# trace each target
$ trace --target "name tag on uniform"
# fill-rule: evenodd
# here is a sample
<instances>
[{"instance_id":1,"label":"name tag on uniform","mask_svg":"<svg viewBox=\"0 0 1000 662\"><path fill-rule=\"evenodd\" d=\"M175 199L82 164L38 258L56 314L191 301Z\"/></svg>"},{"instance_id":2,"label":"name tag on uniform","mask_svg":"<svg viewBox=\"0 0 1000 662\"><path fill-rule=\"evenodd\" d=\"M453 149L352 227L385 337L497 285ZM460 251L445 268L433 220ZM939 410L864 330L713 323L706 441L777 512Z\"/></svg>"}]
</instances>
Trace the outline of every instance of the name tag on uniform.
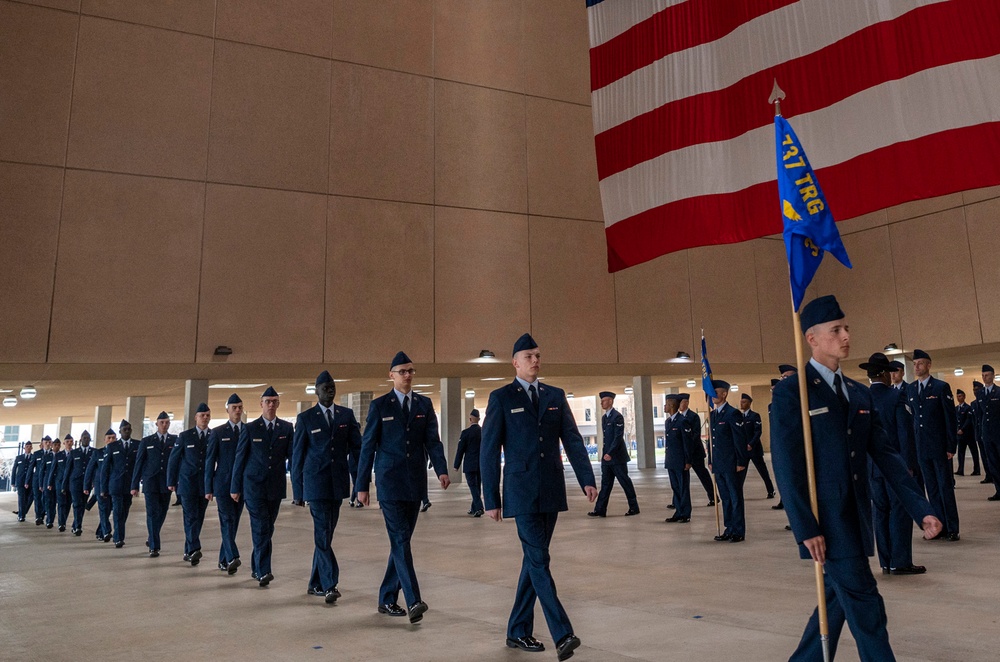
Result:
<instances>
[{"instance_id":1,"label":"name tag on uniform","mask_svg":"<svg viewBox=\"0 0 1000 662\"><path fill-rule=\"evenodd\" d=\"M927 400L936 399L938 399L938 396L936 396L930 395L926 397Z\"/></svg>"},{"instance_id":2,"label":"name tag on uniform","mask_svg":"<svg viewBox=\"0 0 1000 662\"><path fill-rule=\"evenodd\" d=\"M822 408L813 409L809 411L809 416L815 416L828 413L830 409L827 407L820 407Z\"/></svg>"},{"instance_id":3,"label":"name tag on uniform","mask_svg":"<svg viewBox=\"0 0 1000 662\"><path fill-rule=\"evenodd\" d=\"M341 428L345 428L349 426L346 424L342 424L337 427Z\"/></svg>"},{"instance_id":4,"label":"name tag on uniform","mask_svg":"<svg viewBox=\"0 0 1000 662\"><path fill-rule=\"evenodd\" d=\"M511 411L510 413L514 414L518 413L522 413L525 411L523 407L521 408L511 409Z\"/></svg>"},{"instance_id":5,"label":"name tag on uniform","mask_svg":"<svg viewBox=\"0 0 1000 662\"><path fill-rule=\"evenodd\" d=\"M256 438L251 441L255 442L262 442L262 438Z\"/></svg>"},{"instance_id":6,"label":"name tag on uniform","mask_svg":"<svg viewBox=\"0 0 1000 662\"><path fill-rule=\"evenodd\" d=\"M111 454L115 455L120 454L121 451L113 451L113 453Z\"/></svg>"},{"instance_id":7,"label":"name tag on uniform","mask_svg":"<svg viewBox=\"0 0 1000 662\"><path fill-rule=\"evenodd\" d=\"M870 410L858 410L857 414L862 415L866 415L870 414Z\"/></svg>"},{"instance_id":8,"label":"name tag on uniform","mask_svg":"<svg viewBox=\"0 0 1000 662\"><path fill-rule=\"evenodd\" d=\"M148 451L149 450L154 449L154 446L152 445L146 447Z\"/></svg>"},{"instance_id":9,"label":"name tag on uniform","mask_svg":"<svg viewBox=\"0 0 1000 662\"><path fill-rule=\"evenodd\" d=\"M425 418L426 416L422 414L419 414L415 415L415 418Z\"/></svg>"},{"instance_id":10,"label":"name tag on uniform","mask_svg":"<svg viewBox=\"0 0 1000 662\"><path fill-rule=\"evenodd\" d=\"M221 438L222 443L223 442L226 442L231 440L231 438Z\"/></svg>"},{"instance_id":11,"label":"name tag on uniform","mask_svg":"<svg viewBox=\"0 0 1000 662\"><path fill-rule=\"evenodd\" d=\"M278 437L278 440L286 439L287 437L287 435L283 435Z\"/></svg>"},{"instance_id":12,"label":"name tag on uniform","mask_svg":"<svg viewBox=\"0 0 1000 662\"><path fill-rule=\"evenodd\" d=\"M912 415L913 412L912 411L911 407L908 405L904 405L905 408L908 413Z\"/></svg>"},{"instance_id":13,"label":"name tag on uniform","mask_svg":"<svg viewBox=\"0 0 1000 662\"><path fill-rule=\"evenodd\" d=\"M321 432L321 429L315 429L310 431L311 434L315 434Z\"/></svg>"},{"instance_id":14,"label":"name tag on uniform","mask_svg":"<svg viewBox=\"0 0 1000 662\"><path fill-rule=\"evenodd\" d=\"M383 417L381 421L386 422L394 420L394 418L393 416L389 416L387 417Z\"/></svg>"},{"instance_id":15,"label":"name tag on uniform","mask_svg":"<svg viewBox=\"0 0 1000 662\"><path fill-rule=\"evenodd\" d=\"M196 446L193 444L189 444L191 445L186 445L186 448L193 448Z\"/></svg>"}]
</instances>

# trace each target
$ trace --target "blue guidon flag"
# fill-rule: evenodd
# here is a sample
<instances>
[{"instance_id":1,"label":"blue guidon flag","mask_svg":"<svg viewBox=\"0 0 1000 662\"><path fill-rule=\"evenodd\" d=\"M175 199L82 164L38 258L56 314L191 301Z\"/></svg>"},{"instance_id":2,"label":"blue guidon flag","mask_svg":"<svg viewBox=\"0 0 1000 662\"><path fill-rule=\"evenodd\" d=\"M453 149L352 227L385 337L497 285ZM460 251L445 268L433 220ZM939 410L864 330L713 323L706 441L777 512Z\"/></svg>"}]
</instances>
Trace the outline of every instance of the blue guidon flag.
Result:
<instances>
[{"instance_id":1,"label":"blue guidon flag","mask_svg":"<svg viewBox=\"0 0 1000 662\"><path fill-rule=\"evenodd\" d=\"M713 381L712 372L707 356L706 341L702 332L701 344L702 382L703 389L706 395L710 400L716 396L716 392L712 382Z\"/></svg>"},{"instance_id":2,"label":"blue guidon flag","mask_svg":"<svg viewBox=\"0 0 1000 662\"><path fill-rule=\"evenodd\" d=\"M822 260L825 250L829 252L848 268L852 266L819 182L793 129L783 117L779 115L775 117L777 177L781 210L784 226L783 233L788 261L794 310L798 311L804 295Z\"/></svg>"}]
</instances>

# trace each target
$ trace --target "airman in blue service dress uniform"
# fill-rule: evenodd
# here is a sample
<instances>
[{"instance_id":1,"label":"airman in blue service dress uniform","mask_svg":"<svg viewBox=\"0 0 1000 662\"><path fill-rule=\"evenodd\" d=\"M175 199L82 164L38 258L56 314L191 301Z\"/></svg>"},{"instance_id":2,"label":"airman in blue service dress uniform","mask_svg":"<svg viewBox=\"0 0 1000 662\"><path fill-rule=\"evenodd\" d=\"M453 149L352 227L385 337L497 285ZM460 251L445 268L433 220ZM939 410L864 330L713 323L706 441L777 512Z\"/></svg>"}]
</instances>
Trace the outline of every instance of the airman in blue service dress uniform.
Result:
<instances>
[{"instance_id":1,"label":"airman in blue service dress uniform","mask_svg":"<svg viewBox=\"0 0 1000 662\"><path fill-rule=\"evenodd\" d=\"M713 402L714 406L710 414L712 452L710 468L715 475L722 507L725 529L722 534L715 537L715 541L737 543L745 540L746 530L743 485L749 460L747 445L748 438L744 431L743 415L726 401L731 385L723 380L712 380L716 393Z\"/></svg>"},{"instance_id":2,"label":"airman in blue service dress uniform","mask_svg":"<svg viewBox=\"0 0 1000 662\"><path fill-rule=\"evenodd\" d=\"M753 399L750 395L743 393L740 400L740 411L744 418L744 433L747 438L747 443L749 458L763 481L766 489L766 499L774 499L775 491L765 459L761 440L763 428L761 416L751 408Z\"/></svg>"},{"instance_id":3,"label":"airman in blue service dress uniform","mask_svg":"<svg viewBox=\"0 0 1000 662\"><path fill-rule=\"evenodd\" d=\"M74 440L71 434L67 434L64 438L62 450L57 455L51 480L52 490L55 494L57 510L57 524L59 532L65 532L72 506L72 501L66 480L68 474L70 453L73 448Z\"/></svg>"},{"instance_id":4,"label":"airman in blue service dress uniform","mask_svg":"<svg viewBox=\"0 0 1000 662\"><path fill-rule=\"evenodd\" d=\"M312 595L324 596L326 604L334 603L341 595L339 589L339 565L332 547L332 541L344 499L349 499L351 492L350 466L352 457L356 460L361 448L360 428L352 409L335 405L336 384L329 372L324 369L315 380L317 405L299 414L296 419L291 464L291 479L294 505L303 506L308 502L313 521L314 537L314 554L307 592Z\"/></svg>"},{"instance_id":5,"label":"airman in blue service dress uniform","mask_svg":"<svg viewBox=\"0 0 1000 662\"><path fill-rule=\"evenodd\" d=\"M991 477L990 458L984 442L982 434L983 430L983 415L984 385L980 382L974 379L973 384L973 393L975 398L971 404L971 408L975 426L976 441L981 451L981 462L983 478L979 484L989 484L993 482Z\"/></svg>"},{"instance_id":6,"label":"airman in blue service dress uniform","mask_svg":"<svg viewBox=\"0 0 1000 662\"><path fill-rule=\"evenodd\" d=\"M776 432L771 449L776 476L801 557L824 564L831 655L835 655L839 636L846 620L854 636L862 662L884 662L894 660L886 628L886 613L867 559L873 552L871 503L868 495L867 462L870 457L902 501L904 508L924 529L925 538L937 534L941 526L897 454L886 442L886 437L868 389L842 375L839 364L848 358L850 337L844 315L833 296L823 296L804 306L801 313L802 328L812 354L804 374L783 379L773 390ZM815 471L819 510L818 521L811 511L807 477L798 379L806 379L815 461ZM813 612L792 660L822 660L817 611Z\"/></svg>"},{"instance_id":7,"label":"airman in blue service dress uniform","mask_svg":"<svg viewBox=\"0 0 1000 662\"><path fill-rule=\"evenodd\" d=\"M485 512L482 499L480 462L480 454L482 429L479 424L480 414L479 409L473 409L469 416L469 427L461 432L454 464L456 471L464 467L464 472L472 497L472 503L468 514L479 519Z\"/></svg>"},{"instance_id":8,"label":"airman in blue service dress uniform","mask_svg":"<svg viewBox=\"0 0 1000 662\"><path fill-rule=\"evenodd\" d=\"M114 442L117 436L114 430L109 428L105 434L105 446L94 451L94 456L88 466L84 481L84 494L96 499L99 515L99 523L95 533L96 539L108 543L112 537L111 514L112 503L107 491L106 474L104 470L108 445Z\"/></svg>"},{"instance_id":9,"label":"airman in blue service dress uniform","mask_svg":"<svg viewBox=\"0 0 1000 662\"><path fill-rule=\"evenodd\" d=\"M168 459L176 441L176 436L167 433L170 423L169 415L164 411L157 416L155 433L143 438L140 443L131 480L131 493L133 497L139 494L140 480L145 502L147 533L147 544L149 556L153 558L158 557L161 549L160 533L170 504L170 493L167 482Z\"/></svg>"},{"instance_id":10,"label":"airman in blue service dress uniform","mask_svg":"<svg viewBox=\"0 0 1000 662\"><path fill-rule=\"evenodd\" d=\"M978 398L982 431L980 435L983 457L987 460L986 467L988 476L984 483L989 482L994 484L995 494L987 498L991 501L1000 501L1000 387L994 382L995 374L993 367L987 364L982 366L983 386L982 396Z\"/></svg>"},{"instance_id":11,"label":"airman in blue service dress uniform","mask_svg":"<svg viewBox=\"0 0 1000 662\"><path fill-rule=\"evenodd\" d=\"M61 490L61 479L63 475L65 464L65 452L61 450L61 442L57 437L51 443L49 456L45 459L43 483L46 505L46 520L45 524L47 529L53 528L57 517L57 496ZM61 530L65 530L64 523L61 523Z\"/></svg>"},{"instance_id":12,"label":"airman in blue service dress uniform","mask_svg":"<svg viewBox=\"0 0 1000 662\"><path fill-rule=\"evenodd\" d=\"M549 568L549 547L559 512L568 510L564 472L560 449L560 442L589 501L597 499L595 478L586 449L563 390L539 382L540 350L531 336L525 332L514 344L512 361L516 374L515 381L490 393L483 435L481 458L486 514L497 523L504 517L514 517L523 552L522 565L513 607L508 621L506 643L508 647L534 652L544 650L543 644L533 637L534 610L536 598L540 603L560 660L568 659L582 642L574 633L568 615L557 597L555 584ZM501 495L501 453L504 458L502 500Z\"/></svg>"},{"instance_id":13,"label":"airman in blue service dress uniform","mask_svg":"<svg viewBox=\"0 0 1000 662\"><path fill-rule=\"evenodd\" d=\"M268 387L261 396L262 416L243 426L236 453L230 490L232 500L237 501L244 496L249 513L253 546L251 561L251 577L259 582L260 587L266 587L274 579L271 562L274 527L281 502L287 495L286 465L292 450L293 427L290 422L277 417L276 413L280 403L279 395L272 387Z\"/></svg>"},{"instance_id":14,"label":"airman in blue service dress uniform","mask_svg":"<svg viewBox=\"0 0 1000 662\"><path fill-rule=\"evenodd\" d=\"M634 486L628 474L628 464L630 457L624 441L624 419L621 413L613 408L615 393L603 390L599 395L601 406L604 411L601 421L603 436L603 447L601 453L601 488L593 511L589 512L589 516L606 517L609 498L616 478L624 490L629 506L625 516L636 515L640 513Z\"/></svg>"},{"instance_id":15,"label":"airman in blue service dress uniform","mask_svg":"<svg viewBox=\"0 0 1000 662\"><path fill-rule=\"evenodd\" d=\"M82 535L82 526L87 499L84 493L84 486L86 473L93 456L93 450L90 446L91 437L88 431L84 430L81 434L80 447L72 449L67 455L67 467L65 479L65 489L69 493L73 512L72 533L77 536Z\"/></svg>"},{"instance_id":16,"label":"airman in blue service dress uniform","mask_svg":"<svg viewBox=\"0 0 1000 662\"><path fill-rule=\"evenodd\" d=\"M959 518L954 490L952 459L957 449L955 407L950 385L930 375L931 358L924 350L916 349L913 356L915 380L906 386L906 394L913 417L917 455L928 499L937 517L943 524L942 538L951 541L959 541Z\"/></svg>"},{"instance_id":17,"label":"airman in blue service dress uniform","mask_svg":"<svg viewBox=\"0 0 1000 662\"><path fill-rule=\"evenodd\" d=\"M884 574L903 575L923 574L926 570L925 566L914 566L912 556L912 522L901 501L875 463L869 459L870 492L874 514L875 541L880 564ZM914 433L912 417L907 405L905 392L890 387L891 364L883 353L873 353L867 363L862 363L859 367L866 371L871 384L869 390L880 422L885 433L888 446L900 456L911 475L916 462L916 456L912 439Z\"/></svg>"},{"instance_id":18,"label":"airman in blue service dress uniform","mask_svg":"<svg viewBox=\"0 0 1000 662\"><path fill-rule=\"evenodd\" d=\"M119 427L120 438L106 445L102 470L104 474L102 481L111 501L113 526L113 538L116 548L123 548L125 539L125 528L132 501L131 490L131 481L134 469L135 460L138 450L138 443L131 439L131 426L128 421L122 420Z\"/></svg>"},{"instance_id":19,"label":"airman in blue service dress uniform","mask_svg":"<svg viewBox=\"0 0 1000 662\"><path fill-rule=\"evenodd\" d=\"M30 484L34 497L35 525L43 524L46 512L45 492L44 485L45 464L50 455L50 448L51 438L47 435L41 439L39 444L40 448L33 453L27 480Z\"/></svg>"},{"instance_id":20,"label":"airman in blue service dress uniform","mask_svg":"<svg viewBox=\"0 0 1000 662\"><path fill-rule=\"evenodd\" d=\"M707 507L715 506L715 494L711 474L706 465L706 449L701 437L701 418L699 414L689 407L690 394L680 394L689 396L680 400L679 413L687 419L689 426L688 454L692 470L698 478L708 497Z\"/></svg>"},{"instance_id":21,"label":"airman in blue service dress uniform","mask_svg":"<svg viewBox=\"0 0 1000 662\"><path fill-rule=\"evenodd\" d=\"M438 421L429 398L410 392L414 370L412 361L400 350L391 361L389 376L394 385L393 390L371 402L367 416L358 469L358 500L366 507L369 503L369 489L373 467L378 496L390 543L390 556L380 590L378 612L392 616L408 615L411 624L420 621L429 607L422 600L413 564L410 543L422 501L427 499L427 456L432 463L442 488L446 489L451 484L447 465L438 431ZM396 602L401 589L407 602L408 608L405 612Z\"/></svg>"},{"instance_id":22,"label":"airman in blue service dress uniform","mask_svg":"<svg viewBox=\"0 0 1000 662\"><path fill-rule=\"evenodd\" d=\"M692 512L690 488L691 451L690 446L690 420L679 412L679 404L682 399L682 394L667 394L665 404L664 442L665 450L664 467L667 471L673 495L672 504L675 513L664 521L670 523L689 523Z\"/></svg>"},{"instance_id":23,"label":"airman in blue service dress uniform","mask_svg":"<svg viewBox=\"0 0 1000 662\"><path fill-rule=\"evenodd\" d=\"M203 555L200 534L203 527L208 502L204 491L206 459L209 433L208 426L211 419L211 411L207 404L203 402L198 405L194 418L195 426L180 433L168 459L167 472L167 489L178 494L181 500L185 535L184 560L194 566L198 565Z\"/></svg>"},{"instance_id":24,"label":"airman in blue service dress uniform","mask_svg":"<svg viewBox=\"0 0 1000 662\"><path fill-rule=\"evenodd\" d=\"M219 569L227 572L230 576L236 573L241 564L240 554L236 541L239 524L246 503L242 496L235 501L229 497L236 451L243 425L242 418L244 407L239 395L233 392L227 400L226 409L229 421L215 428L209 437L205 462L205 495L207 502L216 501L220 524L221 542L219 554Z\"/></svg>"},{"instance_id":25,"label":"airman in blue service dress uniform","mask_svg":"<svg viewBox=\"0 0 1000 662\"><path fill-rule=\"evenodd\" d=\"M958 388L955 393L957 402L956 409L956 432L958 440L958 469L954 474L964 476L966 450L970 451L973 459L973 469L970 475L974 476L981 475L980 464L980 455L976 431L975 418L972 407L966 400L966 393Z\"/></svg>"},{"instance_id":26,"label":"airman in blue service dress uniform","mask_svg":"<svg viewBox=\"0 0 1000 662\"><path fill-rule=\"evenodd\" d=\"M24 444L22 453L17 456L11 469L11 473L18 496L18 506L17 517L19 522L25 522L27 514L34 500L32 489L28 481L33 451L32 441L28 441Z\"/></svg>"}]
</instances>

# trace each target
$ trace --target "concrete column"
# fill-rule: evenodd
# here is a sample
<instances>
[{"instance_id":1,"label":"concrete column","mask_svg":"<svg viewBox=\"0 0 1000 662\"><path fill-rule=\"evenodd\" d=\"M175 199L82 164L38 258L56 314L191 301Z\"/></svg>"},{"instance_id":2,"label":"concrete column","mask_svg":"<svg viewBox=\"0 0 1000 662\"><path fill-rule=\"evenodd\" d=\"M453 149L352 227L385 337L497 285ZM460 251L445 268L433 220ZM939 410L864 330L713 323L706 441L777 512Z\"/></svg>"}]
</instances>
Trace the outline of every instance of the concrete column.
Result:
<instances>
[{"instance_id":1,"label":"concrete column","mask_svg":"<svg viewBox=\"0 0 1000 662\"><path fill-rule=\"evenodd\" d=\"M133 439L141 439L145 434L145 425L144 427L146 396L129 396L126 400L126 409L125 418L133 427Z\"/></svg>"},{"instance_id":2,"label":"concrete column","mask_svg":"<svg viewBox=\"0 0 1000 662\"><path fill-rule=\"evenodd\" d=\"M346 406L352 409L359 423L363 435L364 432L369 407L373 398L373 392L353 392L348 394Z\"/></svg>"},{"instance_id":3,"label":"concrete column","mask_svg":"<svg viewBox=\"0 0 1000 662\"><path fill-rule=\"evenodd\" d=\"M188 429L194 426L195 415L198 405L203 402L208 402L208 380L200 379L190 379L185 381L185 399L183 428ZM247 407L246 401L244 406Z\"/></svg>"},{"instance_id":4,"label":"concrete column","mask_svg":"<svg viewBox=\"0 0 1000 662\"><path fill-rule=\"evenodd\" d=\"M888 356L889 360L898 360L904 364L904 381L908 384L915 380L915 374L913 368L912 361L907 360L905 355Z\"/></svg>"},{"instance_id":5,"label":"concrete column","mask_svg":"<svg viewBox=\"0 0 1000 662\"><path fill-rule=\"evenodd\" d=\"M753 399L751 409L756 412L761 416L762 424L762 432L761 441L762 447L765 452L769 452L770 446L770 425L768 413L768 406L771 401L770 385L758 385L752 386L750 394Z\"/></svg>"},{"instance_id":6,"label":"concrete column","mask_svg":"<svg viewBox=\"0 0 1000 662\"><path fill-rule=\"evenodd\" d=\"M34 449L38 451L38 443L40 439L44 436L44 424L35 424L31 426L30 439L33 443L36 448Z\"/></svg>"},{"instance_id":7,"label":"concrete column","mask_svg":"<svg viewBox=\"0 0 1000 662\"><path fill-rule=\"evenodd\" d=\"M635 376L633 380L633 393L636 434L637 456L636 460L638 468L655 468L656 464L655 453L655 439L653 421L651 376Z\"/></svg>"},{"instance_id":8,"label":"concrete column","mask_svg":"<svg viewBox=\"0 0 1000 662\"><path fill-rule=\"evenodd\" d=\"M602 423L603 411L600 404L600 400L599 396L594 396L594 406L592 410L593 414L592 414L595 424L595 441L597 448L598 459L600 459L603 446L603 427Z\"/></svg>"},{"instance_id":9,"label":"concrete column","mask_svg":"<svg viewBox=\"0 0 1000 662\"><path fill-rule=\"evenodd\" d=\"M111 426L112 406L108 405L104 405L95 407L95 416L94 431L92 437L95 448L101 448L105 446L104 439L105 433Z\"/></svg>"},{"instance_id":10,"label":"concrete column","mask_svg":"<svg viewBox=\"0 0 1000 662\"><path fill-rule=\"evenodd\" d=\"M57 420L57 439L63 440L67 434L71 434L73 418L72 416L60 416Z\"/></svg>"},{"instance_id":11,"label":"concrete column","mask_svg":"<svg viewBox=\"0 0 1000 662\"><path fill-rule=\"evenodd\" d=\"M452 468L452 462L454 458L464 422L462 408L464 396L460 378L453 377L440 379L441 393L439 419L441 439L444 447L444 455L452 483L462 482L463 476L461 472Z\"/></svg>"},{"instance_id":12,"label":"concrete column","mask_svg":"<svg viewBox=\"0 0 1000 662\"><path fill-rule=\"evenodd\" d=\"M296 413L299 414L313 407L316 403L313 402L297 401Z\"/></svg>"}]
</instances>

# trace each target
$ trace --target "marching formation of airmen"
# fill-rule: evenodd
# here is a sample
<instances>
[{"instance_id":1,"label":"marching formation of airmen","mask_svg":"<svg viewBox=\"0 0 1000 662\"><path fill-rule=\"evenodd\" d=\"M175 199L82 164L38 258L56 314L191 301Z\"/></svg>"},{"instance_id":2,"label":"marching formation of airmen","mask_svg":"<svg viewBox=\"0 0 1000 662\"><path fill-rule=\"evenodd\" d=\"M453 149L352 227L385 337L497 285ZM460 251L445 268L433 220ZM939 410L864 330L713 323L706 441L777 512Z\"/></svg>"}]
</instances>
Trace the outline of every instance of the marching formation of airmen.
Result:
<instances>
[{"instance_id":1,"label":"marching formation of airmen","mask_svg":"<svg viewBox=\"0 0 1000 662\"><path fill-rule=\"evenodd\" d=\"M155 559L161 552L160 533L174 492L183 508L184 561L196 567L204 556L200 537L208 503L216 499L221 535L217 568L231 576L242 566L236 539L244 506L249 513L252 543L251 576L263 588L272 582L272 537L290 471L294 506L309 506L314 526L314 554L307 592L333 604L339 597L339 569L332 542L344 499L353 507L369 506L373 471L389 543L387 567L377 594L377 612L419 623L429 608L421 597L410 545L419 514L428 504L428 460L444 490L451 484L432 401L412 391L413 361L399 351L389 365L393 390L371 402L363 434L352 409L335 405L336 383L326 370L315 381L318 404L298 415L295 424L277 417L279 395L271 386L260 395L261 416L244 424L244 404L235 392L226 403L227 422L209 431L211 411L204 402L197 408L193 427L177 435L167 433L171 419L161 411L154 434L134 441L128 420L106 432L104 448L92 449L85 431L76 449L71 434L62 440L44 437L36 451L28 441L11 470L18 492L18 521L25 522L33 504L36 524L65 531L72 507L72 534L81 536L84 512L98 505L97 539L123 548L132 498L142 491L145 502L148 554ZM990 501L1000 501L1000 392L992 366L983 365L983 382L975 382L972 404L959 389L955 406L949 384L930 376L931 357L921 349L914 352L915 382L903 382L903 365L877 352L860 366L868 375L869 387L843 376L840 367L849 354L849 331L836 298L826 295L807 304L801 314L804 338L812 353L803 376L791 365L780 365L768 411L773 465L782 500L772 508L785 511L802 558L824 563L832 649L846 621L855 635L862 660L892 660L883 604L866 559L876 551L884 574L919 575L927 569L912 563L912 526L915 521L928 539L960 541L954 475L965 475L965 451L971 451L974 475L998 487ZM534 635L534 604L539 600L560 661L569 658L581 644L560 601L549 567L549 548L559 513L568 509L561 446L596 517L605 517L615 480L624 488L630 517L641 512L629 472L622 414L614 409L615 392L601 391L603 440L600 490L564 391L539 381L540 349L526 333L512 347L515 380L491 393L484 427L475 409L462 433L453 466L463 470L472 495L471 517L514 518L523 552L522 568L506 634L506 646L527 651L545 650ZM689 406L689 393L666 395L665 464L672 490L670 523L689 523L692 517L691 470L723 517L715 541L737 543L746 540L744 481L753 462L771 500L777 494L762 453L762 420L745 393L738 409L727 402L731 384L714 379L708 452L701 439L701 419ZM804 377L813 433L819 518L812 514L806 476L799 382ZM792 659L818 659L818 618L815 612Z\"/></svg>"}]
</instances>

